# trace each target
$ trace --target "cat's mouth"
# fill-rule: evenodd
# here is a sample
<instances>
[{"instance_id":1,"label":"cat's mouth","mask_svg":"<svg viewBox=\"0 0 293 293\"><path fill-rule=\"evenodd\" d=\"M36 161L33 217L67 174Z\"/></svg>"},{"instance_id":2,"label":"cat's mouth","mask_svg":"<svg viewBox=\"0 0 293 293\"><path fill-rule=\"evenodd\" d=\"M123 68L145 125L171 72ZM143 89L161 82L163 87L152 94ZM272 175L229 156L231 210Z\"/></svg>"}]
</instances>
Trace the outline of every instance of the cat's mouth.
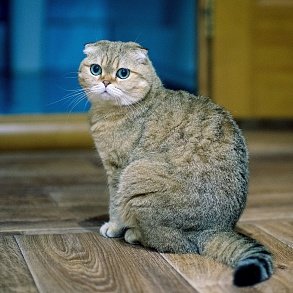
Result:
<instances>
[{"instance_id":1,"label":"cat's mouth","mask_svg":"<svg viewBox=\"0 0 293 293\"><path fill-rule=\"evenodd\" d=\"M106 87L105 87L104 91L101 92L102 97L103 96L111 97L114 95L112 95L110 90Z\"/></svg>"},{"instance_id":2,"label":"cat's mouth","mask_svg":"<svg viewBox=\"0 0 293 293\"><path fill-rule=\"evenodd\" d=\"M111 97L111 94L105 90L105 91L100 94L101 96L106 97Z\"/></svg>"},{"instance_id":3,"label":"cat's mouth","mask_svg":"<svg viewBox=\"0 0 293 293\"><path fill-rule=\"evenodd\" d=\"M103 98L108 97L108 98L112 97L111 90L110 91L108 87L103 87L99 85L99 86L92 87L91 92L92 94Z\"/></svg>"},{"instance_id":4,"label":"cat's mouth","mask_svg":"<svg viewBox=\"0 0 293 293\"><path fill-rule=\"evenodd\" d=\"M100 96L104 98L105 97L109 97L109 98L113 96L105 89L104 91L99 94Z\"/></svg>"},{"instance_id":5,"label":"cat's mouth","mask_svg":"<svg viewBox=\"0 0 293 293\"><path fill-rule=\"evenodd\" d=\"M128 105L132 104L136 102L136 99L114 86L109 85L105 87L100 86L102 85L98 85L94 87L93 87L91 93L92 91L92 95L91 99L93 103L96 99L98 99L112 102L117 105Z\"/></svg>"},{"instance_id":6,"label":"cat's mouth","mask_svg":"<svg viewBox=\"0 0 293 293\"><path fill-rule=\"evenodd\" d=\"M117 97L115 97L111 91L111 89L108 89L106 86L103 90L98 93L97 93L99 98L103 100L117 102Z\"/></svg>"}]
</instances>

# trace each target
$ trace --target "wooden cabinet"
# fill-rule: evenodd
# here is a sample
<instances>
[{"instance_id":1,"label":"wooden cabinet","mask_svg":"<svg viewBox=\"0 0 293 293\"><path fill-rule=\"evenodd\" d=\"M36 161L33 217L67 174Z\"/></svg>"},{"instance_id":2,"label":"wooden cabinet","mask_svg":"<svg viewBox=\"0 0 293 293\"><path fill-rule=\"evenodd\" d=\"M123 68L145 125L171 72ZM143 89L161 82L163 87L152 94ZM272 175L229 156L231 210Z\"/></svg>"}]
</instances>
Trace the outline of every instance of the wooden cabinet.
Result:
<instances>
[{"instance_id":1,"label":"wooden cabinet","mask_svg":"<svg viewBox=\"0 0 293 293\"><path fill-rule=\"evenodd\" d=\"M210 19L213 28L208 40L201 39L200 43L210 44L207 48L210 55L209 62L202 61L202 67L200 67L200 85L204 93L208 92L216 102L224 106L231 111L233 115L239 118L293 118L293 0L222 0L206 1L200 1L202 7L208 8L212 13L205 13L205 15L213 14ZM200 26L204 25L203 21Z\"/></svg>"}]
</instances>

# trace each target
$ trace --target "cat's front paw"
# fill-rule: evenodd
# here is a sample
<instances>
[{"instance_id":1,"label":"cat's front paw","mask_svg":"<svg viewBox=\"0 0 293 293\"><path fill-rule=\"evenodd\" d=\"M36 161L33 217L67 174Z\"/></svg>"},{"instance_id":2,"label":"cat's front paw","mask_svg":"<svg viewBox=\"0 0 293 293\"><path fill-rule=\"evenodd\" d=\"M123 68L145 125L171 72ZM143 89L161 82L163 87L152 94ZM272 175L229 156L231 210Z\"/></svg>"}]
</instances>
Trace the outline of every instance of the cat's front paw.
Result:
<instances>
[{"instance_id":1,"label":"cat's front paw","mask_svg":"<svg viewBox=\"0 0 293 293\"><path fill-rule=\"evenodd\" d=\"M108 222L104 224L103 224L100 229L100 234L105 237L108 238L118 238L122 237L125 231L125 228L118 225L114 223Z\"/></svg>"}]
</instances>

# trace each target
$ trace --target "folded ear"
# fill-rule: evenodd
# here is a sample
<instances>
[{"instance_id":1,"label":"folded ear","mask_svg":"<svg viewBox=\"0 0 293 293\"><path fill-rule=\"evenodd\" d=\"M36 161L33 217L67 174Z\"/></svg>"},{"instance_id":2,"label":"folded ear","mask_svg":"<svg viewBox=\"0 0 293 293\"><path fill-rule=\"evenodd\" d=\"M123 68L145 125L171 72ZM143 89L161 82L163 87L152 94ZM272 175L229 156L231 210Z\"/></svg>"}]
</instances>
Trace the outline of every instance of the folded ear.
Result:
<instances>
[{"instance_id":1,"label":"folded ear","mask_svg":"<svg viewBox=\"0 0 293 293\"><path fill-rule=\"evenodd\" d=\"M87 55L92 54L95 50L96 43L88 43L84 45L83 53Z\"/></svg>"},{"instance_id":2,"label":"folded ear","mask_svg":"<svg viewBox=\"0 0 293 293\"><path fill-rule=\"evenodd\" d=\"M143 64L147 64L148 56L148 49L147 49L143 47L138 44L135 44L135 51L136 57L139 62Z\"/></svg>"}]
</instances>

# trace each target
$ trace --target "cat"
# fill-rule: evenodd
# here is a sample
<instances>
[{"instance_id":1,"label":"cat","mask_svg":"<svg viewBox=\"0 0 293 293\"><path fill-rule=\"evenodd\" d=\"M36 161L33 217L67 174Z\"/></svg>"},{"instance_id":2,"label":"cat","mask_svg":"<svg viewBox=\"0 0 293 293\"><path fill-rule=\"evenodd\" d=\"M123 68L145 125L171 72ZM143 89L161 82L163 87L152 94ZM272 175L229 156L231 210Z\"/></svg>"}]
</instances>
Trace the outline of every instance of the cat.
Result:
<instances>
[{"instance_id":1,"label":"cat","mask_svg":"<svg viewBox=\"0 0 293 293\"><path fill-rule=\"evenodd\" d=\"M84 52L86 56L81 62L78 75L80 84L84 90L91 105L90 114L90 125L93 139L106 171L110 195L109 221L100 228L100 233L105 237L124 237L126 242L152 248L160 252L187 253L196 253L213 258L234 268L234 286L250 286L268 279L274 273L271 253L265 247L249 237L235 232L234 228L245 206L248 188L248 153L245 141L239 128L229 113L206 97L192 95L184 91L175 91L164 88L148 56L148 50L133 42L121 42L99 41L85 45Z\"/></svg>"}]
</instances>

